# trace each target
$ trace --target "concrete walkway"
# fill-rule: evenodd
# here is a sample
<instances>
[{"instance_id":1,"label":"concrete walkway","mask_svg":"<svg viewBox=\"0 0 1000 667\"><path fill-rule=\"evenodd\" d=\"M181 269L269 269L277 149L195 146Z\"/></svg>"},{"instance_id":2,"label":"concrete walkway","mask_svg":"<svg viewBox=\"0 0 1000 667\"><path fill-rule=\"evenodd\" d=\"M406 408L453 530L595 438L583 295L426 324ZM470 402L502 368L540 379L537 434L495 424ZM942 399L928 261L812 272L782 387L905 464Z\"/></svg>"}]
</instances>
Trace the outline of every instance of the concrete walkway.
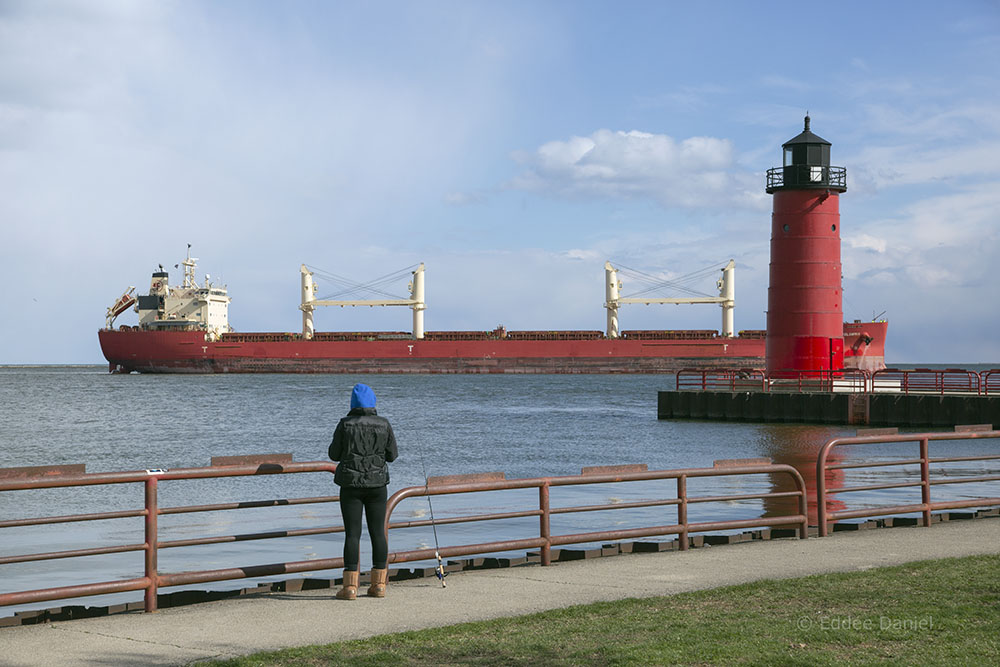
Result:
<instances>
[{"instance_id":1,"label":"concrete walkway","mask_svg":"<svg viewBox=\"0 0 1000 667\"><path fill-rule=\"evenodd\" d=\"M562 563L453 573L444 590L434 578L392 582L386 600L361 598L353 602L335 600L331 590L273 594L168 609L152 614L137 613L32 626L0 628L0 664L15 666L71 664L76 665L183 665L213 658L228 658L259 651L344 640L492 618L512 616L596 601L664 595L760 580L798 577L819 573L856 571L920 560L1000 552L1000 518L944 522L929 527L898 528L836 533L824 539L758 541L677 552L623 555Z\"/></svg>"}]
</instances>

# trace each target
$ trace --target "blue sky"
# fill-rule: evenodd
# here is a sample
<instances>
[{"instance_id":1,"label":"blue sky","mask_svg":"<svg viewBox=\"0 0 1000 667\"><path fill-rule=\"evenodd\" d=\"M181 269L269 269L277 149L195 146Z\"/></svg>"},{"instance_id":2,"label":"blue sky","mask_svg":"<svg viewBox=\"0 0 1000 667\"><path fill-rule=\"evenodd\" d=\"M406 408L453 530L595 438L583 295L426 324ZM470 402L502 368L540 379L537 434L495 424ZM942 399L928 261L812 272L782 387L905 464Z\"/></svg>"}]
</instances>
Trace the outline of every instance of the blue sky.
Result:
<instances>
[{"instance_id":1,"label":"blue sky","mask_svg":"<svg viewBox=\"0 0 1000 667\"><path fill-rule=\"evenodd\" d=\"M606 259L670 279L734 258L737 263L737 329L765 327L771 201L764 191L764 171L781 163L780 145L798 133L807 109L815 132L832 143L832 163L848 169L848 191L840 198L846 320L886 313L889 320L888 362L1000 363L1000 302L993 280L1000 244L1000 9L997 1L792 3L566 2L67 2L0 0L0 311L0 363L103 363L96 335L107 307L130 284L144 292L157 263L173 268L192 242L200 271L229 286L231 324L239 331L298 331L299 266L302 262L364 282L421 261L427 263L427 329L604 329L603 266ZM633 307L621 311L621 328L719 328L717 306ZM338 309L317 313L317 330L410 329L406 309Z\"/></svg>"}]
</instances>

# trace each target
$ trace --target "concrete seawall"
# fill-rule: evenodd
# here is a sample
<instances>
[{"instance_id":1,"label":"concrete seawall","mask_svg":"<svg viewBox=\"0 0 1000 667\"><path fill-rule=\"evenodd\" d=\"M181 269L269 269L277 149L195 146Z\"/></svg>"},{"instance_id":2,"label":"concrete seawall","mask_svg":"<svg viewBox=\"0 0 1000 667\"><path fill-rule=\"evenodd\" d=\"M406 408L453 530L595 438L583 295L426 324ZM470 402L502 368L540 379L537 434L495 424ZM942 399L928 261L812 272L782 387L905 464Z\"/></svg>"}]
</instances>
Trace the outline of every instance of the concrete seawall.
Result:
<instances>
[{"instance_id":1,"label":"concrete seawall","mask_svg":"<svg viewBox=\"0 0 1000 667\"><path fill-rule=\"evenodd\" d=\"M855 394L836 392L811 392L795 393L740 391L659 391L656 413L659 419L703 419L721 421L771 422L795 422L884 426L934 426L945 427L963 424L988 424L1000 428L1000 396L977 396L946 394Z\"/></svg>"},{"instance_id":2,"label":"concrete seawall","mask_svg":"<svg viewBox=\"0 0 1000 667\"><path fill-rule=\"evenodd\" d=\"M513 616L592 602L664 595L772 578L779 579L834 572L849 572L928 559L1000 553L1000 518L936 523L930 528L899 528L840 532L824 538L760 540L723 547L625 555L561 563L548 567L532 566L455 573L444 590L433 577L390 584L387 599L361 598L352 602L337 601L329 589L257 596L162 610L154 614L128 614L49 624L0 628L0 663L14 667L63 664L84 665L180 665L208 659L231 658L253 652L347 640L407 630L417 630L468 621Z\"/></svg>"}]
</instances>

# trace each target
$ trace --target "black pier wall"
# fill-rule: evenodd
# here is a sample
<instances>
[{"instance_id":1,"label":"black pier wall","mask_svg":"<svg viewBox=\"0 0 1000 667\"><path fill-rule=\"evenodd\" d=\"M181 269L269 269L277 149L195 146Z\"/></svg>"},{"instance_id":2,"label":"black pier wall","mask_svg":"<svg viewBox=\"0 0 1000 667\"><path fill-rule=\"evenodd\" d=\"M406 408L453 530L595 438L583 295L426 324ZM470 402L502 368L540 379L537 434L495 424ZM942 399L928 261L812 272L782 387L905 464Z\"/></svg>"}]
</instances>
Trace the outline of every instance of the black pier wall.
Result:
<instances>
[{"instance_id":1,"label":"black pier wall","mask_svg":"<svg viewBox=\"0 0 1000 667\"><path fill-rule=\"evenodd\" d=\"M874 394L870 395L822 392L792 393L685 391L660 391L658 395L657 415L659 419L701 419L723 421L826 423L833 424L865 424L875 426L952 426L962 424L990 424L995 428L1000 427L1000 396Z\"/></svg>"}]
</instances>

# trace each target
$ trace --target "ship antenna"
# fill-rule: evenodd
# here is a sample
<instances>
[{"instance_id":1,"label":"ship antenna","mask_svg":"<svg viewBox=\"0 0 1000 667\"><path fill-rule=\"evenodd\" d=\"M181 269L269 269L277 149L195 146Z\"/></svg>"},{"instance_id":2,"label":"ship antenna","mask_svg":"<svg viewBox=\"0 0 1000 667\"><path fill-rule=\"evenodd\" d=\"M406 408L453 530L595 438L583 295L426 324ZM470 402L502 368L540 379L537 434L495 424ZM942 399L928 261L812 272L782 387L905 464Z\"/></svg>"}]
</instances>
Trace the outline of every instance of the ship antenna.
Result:
<instances>
[{"instance_id":1,"label":"ship antenna","mask_svg":"<svg viewBox=\"0 0 1000 667\"><path fill-rule=\"evenodd\" d=\"M191 244L187 243L187 258L180 263L184 266L184 278L183 287L188 288L193 287L197 288L198 286L195 280L195 270L197 258L191 258L190 254Z\"/></svg>"},{"instance_id":2,"label":"ship antenna","mask_svg":"<svg viewBox=\"0 0 1000 667\"><path fill-rule=\"evenodd\" d=\"M437 561L437 565L435 569L435 573L441 583L442 588L446 587L445 578L447 574L444 569L443 562L439 552L439 543L431 498L428 487L429 485L429 480L423 455L421 449L417 448L418 457L420 460L425 479L425 483L424 488L429 508L430 518L433 534L435 546L435 557Z\"/></svg>"}]
</instances>

